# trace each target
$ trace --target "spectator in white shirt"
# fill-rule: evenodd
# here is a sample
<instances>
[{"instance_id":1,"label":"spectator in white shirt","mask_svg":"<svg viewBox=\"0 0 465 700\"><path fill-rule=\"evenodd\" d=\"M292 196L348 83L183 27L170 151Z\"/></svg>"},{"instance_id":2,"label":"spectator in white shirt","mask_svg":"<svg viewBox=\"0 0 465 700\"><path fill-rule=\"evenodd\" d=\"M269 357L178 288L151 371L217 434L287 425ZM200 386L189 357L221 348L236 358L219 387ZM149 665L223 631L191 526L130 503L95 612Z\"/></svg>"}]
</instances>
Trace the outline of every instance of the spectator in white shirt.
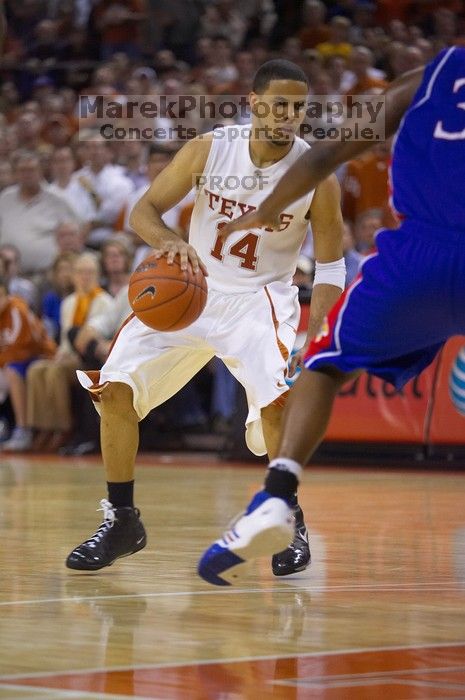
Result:
<instances>
[{"instance_id":1,"label":"spectator in white shirt","mask_svg":"<svg viewBox=\"0 0 465 700\"><path fill-rule=\"evenodd\" d=\"M38 155L28 151L21 151L15 158L15 173L17 184L7 188L0 194L0 244L12 243L20 250L23 272L27 274L39 273L48 270L56 256L57 250L54 231L60 222L75 219L74 212L63 198L49 190L49 186L42 180L42 173Z\"/></svg>"},{"instance_id":2,"label":"spectator in white shirt","mask_svg":"<svg viewBox=\"0 0 465 700\"><path fill-rule=\"evenodd\" d=\"M87 189L85 189L73 175L76 168L76 162L71 148L67 146L55 149L53 154L51 163L52 175L52 181L49 190L64 197L75 213L77 219L88 226L96 218L97 212L96 204Z\"/></svg>"},{"instance_id":3,"label":"spectator in white shirt","mask_svg":"<svg viewBox=\"0 0 465 700\"><path fill-rule=\"evenodd\" d=\"M114 225L120 214L123 205L134 188L132 183L122 172L120 167L110 163L111 155L108 142L102 139L90 141L87 145L88 164L75 174L75 178L90 194L96 206L96 217L90 223L91 228L87 241L89 245L98 248L104 240L112 234Z\"/></svg>"}]
</instances>

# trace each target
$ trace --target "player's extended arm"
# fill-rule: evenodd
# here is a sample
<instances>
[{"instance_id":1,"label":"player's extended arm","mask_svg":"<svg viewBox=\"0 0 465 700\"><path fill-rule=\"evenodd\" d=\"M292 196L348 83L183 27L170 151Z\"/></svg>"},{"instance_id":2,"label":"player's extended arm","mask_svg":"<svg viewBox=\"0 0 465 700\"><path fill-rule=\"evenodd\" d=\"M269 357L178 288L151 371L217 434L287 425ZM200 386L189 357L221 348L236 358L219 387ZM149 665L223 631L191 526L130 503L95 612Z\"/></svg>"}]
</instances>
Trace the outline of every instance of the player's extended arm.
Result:
<instances>
[{"instance_id":1,"label":"player's extended arm","mask_svg":"<svg viewBox=\"0 0 465 700\"><path fill-rule=\"evenodd\" d=\"M310 209L310 218L313 235L315 264L326 264L335 263L343 258L343 237L344 227L341 209L341 196L340 187L336 176L332 175L317 186ZM323 282L324 275L320 278L317 271L312 291L311 307L307 340L311 340L318 332L326 315L340 296L345 286L345 275L336 274L337 280L333 279L334 284Z\"/></svg>"},{"instance_id":2,"label":"player's extended arm","mask_svg":"<svg viewBox=\"0 0 465 700\"><path fill-rule=\"evenodd\" d=\"M136 204L132 210L129 221L130 225L138 235L160 255L167 255L167 261L171 264L176 254L180 255L182 268L186 269L189 260L195 273L200 265L205 274L206 271L193 248L184 241L181 236L166 226L162 219L162 215L180 201L192 188L195 184L195 178L202 174L208 157L211 143L211 137L207 135L189 141L183 146L173 159L154 180L149 189Z\"/></svg>"},{"instance_id":3,"label":"player's extended arm","mask_svg":"<svg viewBox=\"0 0 465 700\"><path fill-rule=\"evenodd\" d=\"M312 292L309 323L306 339L301 351L294 356L289 373L291 377L300 363L311 340L316 336L322 325L324 319L343 291L345 284L345 267L343 263L343 220L341 210L341 195L339 183L335 175L331 175L317 186L310 209L310 219L312 228L316 271Z\"/></svg>"},{"instance_id":4,"label":"player's extended arm","mask_svg":"<svg viewBox=\"0 0 465 700\"><path fill-rule=\"evenodd\" d=\"M236 220L228 223L221 231L220 236L224 238L234 231L262 226L278 227L279 215L287 206L313 189L339 166L343 163L359 155L374 145L373 141L362 141L348 140L344 142L320 142L315 144L296 161L280 180L271 194L265 199L257 210L244 215ZM385 93L385 134L388 139L397 129L403 115L408 108L421 81L424 69L420 68L405 74L391 83ZM372 126L370 113L366 107L366 113L359 119L350 119L343 125L354 130L357 123L360 132L363 128ZM373 97L374 106L379 99L379 95Z\"/></svg>"}]
</instances>

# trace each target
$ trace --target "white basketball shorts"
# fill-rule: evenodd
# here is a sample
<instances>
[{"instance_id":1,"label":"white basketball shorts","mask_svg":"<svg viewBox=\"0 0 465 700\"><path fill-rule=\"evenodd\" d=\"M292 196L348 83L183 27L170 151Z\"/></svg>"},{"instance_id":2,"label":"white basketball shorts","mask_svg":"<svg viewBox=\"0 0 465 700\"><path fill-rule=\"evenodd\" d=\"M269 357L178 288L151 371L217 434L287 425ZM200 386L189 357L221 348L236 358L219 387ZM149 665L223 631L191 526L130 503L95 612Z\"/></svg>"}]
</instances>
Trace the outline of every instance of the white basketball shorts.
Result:
<instances>
[{"instance_id":1,"label":"white basketball shorts","mask_svg":"<svg viewBox=\"0 0 465 700\"><path fill-rule=\"evenodd\" d=\"M100 393L107 382L120 382L129 385L133 391L134 408L140 419L175 394L216 354L246 390L249 411L246 423L246 441L249 448L256 455L266 454L266 450L260 416L260 409L269 405L289 389L286 383L287 361L294 344L300 311L297 287L280 282L274 282L260 290L248 293L228 294L209 289L207 304L199 319L184 330L173 332L158 332L150 329L133 316L129 317L118 333L109 357L100 372L100 377L97 383L82 370L77 373L81 386L96 394Z\"/></svg>"}]
</instances>

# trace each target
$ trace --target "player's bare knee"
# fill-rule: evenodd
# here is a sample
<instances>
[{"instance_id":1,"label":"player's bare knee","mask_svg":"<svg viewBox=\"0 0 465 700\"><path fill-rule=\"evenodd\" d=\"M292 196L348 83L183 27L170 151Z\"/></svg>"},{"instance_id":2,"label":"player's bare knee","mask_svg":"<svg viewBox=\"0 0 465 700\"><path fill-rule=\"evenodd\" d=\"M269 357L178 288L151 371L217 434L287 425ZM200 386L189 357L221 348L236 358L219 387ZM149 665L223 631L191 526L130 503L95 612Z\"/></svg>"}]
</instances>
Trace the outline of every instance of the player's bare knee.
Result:
<instances>
[{"instance_id":1,"label":"player's bare knee","mask_svg":"<svg viewBox=\"0 0 465 700\"><path fill-rule=\"evenodd\" d=\"M279 424L281 420L283 409L281 403L274 402L265 407L261 408L261 417L262 421L273 424Z\"/></svg>"},{"instance_id":2,"label":"player's bare knee","mask_svg":"<svg viewBox=\"0 0 465 700\"><path fill-rule=\"evenodd\" d=\"M133 391L130 386L121 382L109 382L107 386L104 387L99 395L103 410L110 410L113 412L128 415L132 413L136 414L133 405Z\"/></svg>"}]
</instances>

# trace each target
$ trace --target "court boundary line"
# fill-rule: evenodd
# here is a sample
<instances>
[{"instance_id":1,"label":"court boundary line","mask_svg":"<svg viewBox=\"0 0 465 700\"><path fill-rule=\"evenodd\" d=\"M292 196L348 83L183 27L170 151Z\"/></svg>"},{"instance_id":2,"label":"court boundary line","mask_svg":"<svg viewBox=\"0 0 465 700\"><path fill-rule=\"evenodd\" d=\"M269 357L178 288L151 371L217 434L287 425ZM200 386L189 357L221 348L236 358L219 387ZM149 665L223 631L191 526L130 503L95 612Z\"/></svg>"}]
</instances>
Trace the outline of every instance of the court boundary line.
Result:
<instances>
[{"instance_id":1,"label":"court boundary line","mask_svg":"<svg viewBox=\"0 0 465 700\"><path fill-rule=\"evenodd\" d=\"M103 694L99 691L87 691L66 689L38 686L20 684L0 683L0 690L16 690L32 693L36 693L36 695L30 695L31 700L34 700L36 696L38 699L47 693L46 700L53 700L54 697L58 700L63 697L79 700L85 700L86 698L90 700L128 700L129 697L132 700L163 700L158 698L136 695L131 696L118 694ZM24 700L22 697L17 700Z\"/></svg>"},{"instance_id":2,"label":"court boundary line","mask_svg":"<svg viewBox=\"0 0 465 700\"><path fill-rule=\"evenodd\" d=\"M63 688L48 688L38 685L25 685L21 683L0 683L0 690L16 690L31 693L37 693L39 697L46 694L46 700L50 700L64 698L76 698L76 700L99 700L128 700L129 697L132 700L157 700L156 698L150 697L150 698L145 695L121 695L113 693L105 693L103 696L100 691L80 690L66 690ZM30 700L34 700L35 695L30 695ZM22 697L17 700L25 700Z\"/></svg>"},{"instance_id":3,"label":"court boundary line","mask_svg":"<svg viewBox=\"0 0 465 700\"><path fill-rule=\"evenodd\" d=\"M59 676L67 676L114 672L123 672L141 670L153 670L175 668L187 666L202 666L220 664L226 664L296 658L320 658L326 656L331 656L390 651L454 648L465 647L465 641L459 642L442 642L435 644L423 644L393 645L309 652L290 654L279 654L209 659L172 662L162 662L158 664L138 664L122 666L89 668L85 669L60 671L49 671L15 674L0 675L0 686L5 681L20 679L49 678Z\"/></svg>"},{"instance_id":4,"label":"court boundary line","mask_svg":"<svg viewBox=\"0 0 465 700\"><path fill-rule=\"evenodd\" d=\"M280 593L307 592L317 594L328 592L365 592L369 591L384 592L398 591L403 592L452 592L465 590L465 582L462 584L455 582L446 583L442 582L404 583L398 584L386 582L375 584L345 584L331 586L313 585L308 578L308 584L300 586L290 583L285 587L239 588L218 589L190 591L166 591L142 593L126 593L106 595L81 596L79 595L62 597L8 601L0 601L0 607L12 607L17 606L77 602L103 600L140 598L183 597L192 596L235 595L265 593Z\"/></svg>"}]
</instances>

